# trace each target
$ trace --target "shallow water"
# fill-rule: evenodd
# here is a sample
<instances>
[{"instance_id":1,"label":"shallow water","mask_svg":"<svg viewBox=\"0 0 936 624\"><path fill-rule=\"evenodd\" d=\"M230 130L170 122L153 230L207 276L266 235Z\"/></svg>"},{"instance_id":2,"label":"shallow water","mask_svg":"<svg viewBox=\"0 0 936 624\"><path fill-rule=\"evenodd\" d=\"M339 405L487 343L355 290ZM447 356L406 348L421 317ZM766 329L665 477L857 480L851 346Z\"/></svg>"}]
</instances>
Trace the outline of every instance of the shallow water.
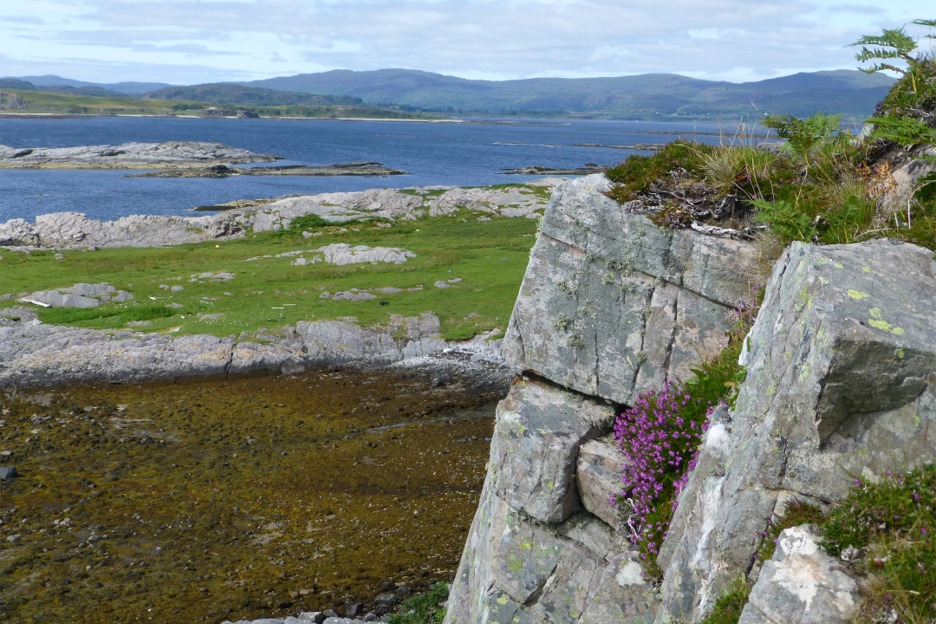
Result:
<instances>
[{"instance_id":1,"label":"shallow water","mask_svg":"<svg viewBox=\"0 0 936 624\"><path fill-rule=\"evenodd\" d=\"M339 607L349 600L372 600L383 580L419 586L453 577L483 483L495 402L503 389L480 392L455 385L434 388L427 377L332 371L293 376L190 381L167 385L105 385L3 395L0 422L0 449L14 452L0 464L15 465L22 476L0 484L0 622L217 622Z\"/></svg>"}]
</instances>

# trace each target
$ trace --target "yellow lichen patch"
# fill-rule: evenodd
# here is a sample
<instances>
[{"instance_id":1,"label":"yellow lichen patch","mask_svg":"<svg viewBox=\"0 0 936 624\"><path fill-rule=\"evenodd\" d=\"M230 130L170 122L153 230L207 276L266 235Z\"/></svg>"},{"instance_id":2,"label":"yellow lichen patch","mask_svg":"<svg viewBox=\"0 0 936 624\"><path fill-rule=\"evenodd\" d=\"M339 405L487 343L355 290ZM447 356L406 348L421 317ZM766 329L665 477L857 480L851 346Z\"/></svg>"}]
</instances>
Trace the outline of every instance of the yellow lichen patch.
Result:
<instances>
[{"instance_id":1,"label":"yellow lichen patch","mask_svg":"<svg viewBox=\"0 0 936 624\"><path fill-rule=\"evenodd\" d=\"M875 328L892 333L896 335L902 335L905 333L903 328L894 326L882 319L869 319L869 325Z\"/></svg>"},{"instance_id":2,"label":"yellow lichen patch","mask_svg":"<svg viewBox=\"0 0 936 624\"><path fill-rule=\"evenodd\" d=\"M849 289L847 292L848 296L854 299L859 300L866 298L870 296L869 294L858 290L853 289Z\"/></svg>"}]
</instances>

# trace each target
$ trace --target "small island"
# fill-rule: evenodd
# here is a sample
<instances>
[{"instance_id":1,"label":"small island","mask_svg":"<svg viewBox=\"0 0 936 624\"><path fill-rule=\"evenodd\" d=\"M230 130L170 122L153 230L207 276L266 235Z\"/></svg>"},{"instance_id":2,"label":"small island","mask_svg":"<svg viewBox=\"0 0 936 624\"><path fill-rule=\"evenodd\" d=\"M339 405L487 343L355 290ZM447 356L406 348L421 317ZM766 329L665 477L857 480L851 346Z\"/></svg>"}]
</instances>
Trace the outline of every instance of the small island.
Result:
<instances>
[{"instance_id":1,"label":"small island","mask_svg":"<svg viewBox=\"0 0 936 624\"><path fill-rule=\"evenodd\" d=\"M245 149L230 147L219 143L170 141L158 143L130 142L118 145L105 145L46 148L41 147L21 148L0 145L0 168L59 169L145 169L273 162L280 159L276 155L255 153Z\"/></svg>"},{"instance_id":2,"label":"small island","mask_svg":"<svg viewBox=\"0 0 936 624\"><path fill-rule=\"evenodd\" d=\"M556 176L570 176L587 175L604 172L605 167L594 163L586 163L584 166L572 168L556 168L536 165L517 168L504 169L500 173L511 175L533 175Z\"/></svg>"},{"instance_id":3,"label":"small island","mask_svg":"<svg viewBox=\"0 0 936 624\"><path fill-rule=\"evenodd\" d=\"M238 165L275 162L281 158L271 154L261 154L216 143L175 141L158 143L135 142L116 145L103 145L54 148L18 148L0 145L0 168L34 169L155 170L129 177L204 178L219 178L243 175L263 176L282 175L305 176L381 176L406 174L401 170L388 168L377 162L340 163L327 165L304 165L298 164L261 167L232 167Z\"/></svg>"},{"instance_id":4,"label":"small island","mask_svg":"<svg viewBox=\"0 0 936 624\"><path fill-rule=\"evenodd\" d=\"M249 176L375 176L404 175L405 171L389 168L377 162L359 162L357 163L341 163L326 165L292 165L261 167L233 167L223 164L206 167L191 167L166 169L129 176L134 177L183 178L221 178L244 175Z\"/></svg>"}]
</instances>

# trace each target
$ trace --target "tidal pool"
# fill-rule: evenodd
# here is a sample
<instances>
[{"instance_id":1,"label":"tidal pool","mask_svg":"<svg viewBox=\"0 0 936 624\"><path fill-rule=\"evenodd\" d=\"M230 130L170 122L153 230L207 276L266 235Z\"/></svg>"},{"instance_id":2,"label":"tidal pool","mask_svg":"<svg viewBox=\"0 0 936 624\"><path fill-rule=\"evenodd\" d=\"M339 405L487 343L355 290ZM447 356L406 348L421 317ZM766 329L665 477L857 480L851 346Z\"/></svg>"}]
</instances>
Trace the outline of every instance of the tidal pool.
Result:
<instances>
[{"instance_id":1,"label":"tidal pool","mask_svg":"<svg viewBox=\"0 0 936 624\"><path fill-rule=\"evenodd\" d=\"M484 479L495 403L506 390L499 387L471 388L455 383L435 388L426 375L329 371L292 376L185 381L172 384L104 385L0 394L0 465L14 465L21 476L0 483L0 622L219 622L341 607L348 601L369 601L385 580L418 588L453 577Z\"/></svg>"}]
</instances>

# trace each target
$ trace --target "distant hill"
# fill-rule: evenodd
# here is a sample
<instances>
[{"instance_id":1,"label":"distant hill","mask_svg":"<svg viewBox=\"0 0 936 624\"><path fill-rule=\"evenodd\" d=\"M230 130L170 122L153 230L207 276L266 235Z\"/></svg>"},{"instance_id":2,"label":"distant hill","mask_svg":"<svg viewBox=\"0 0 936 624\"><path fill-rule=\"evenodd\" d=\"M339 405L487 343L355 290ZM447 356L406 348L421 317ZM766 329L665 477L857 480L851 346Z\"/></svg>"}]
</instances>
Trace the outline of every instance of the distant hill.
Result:
<instances>
[{"instance_id":1,"label":"distant hill","mask_svg":"<svg viewBox=\"0 0 936 624\"><path fill-rule=\"evenodd\" d=\"M118 94L154 99L210 102L227 106L377 106L401 111L451 114L536 115L657 120L753 117L769 114L789 114L804 118L817 112L842 113L846 121L861 121L872 114L875 106L887 93L895 80L882 74L868 75L854 69L805 73L754 82L738 83L699 80L674 74L650 74L615 77L571 79L551 78L499 81L470 80L417 70L384 69L373 71L338 70L240 83L216 83L187 86L174 86L161 83L124 82L111 84L81 82L57 76L32 76L0 79L0 87L109 97Z\"/></svg>"},{"instance_id":2,"label":"distant hill","mask_svg":"<svg viewBox=\"0 0 936 624\"><path fill-rule=\"evenodd\" d=\"M164 83L136 82L100 83L94 83L70 79L55 75L44 75L42 76L26 76L16 77L20 80L28 82L37 87L69 87L80 89L85 87L92 88L98 88L113 92L125 94L141 94L171 85Z\"/></svg>"},{"instance_id":3,"label":"distant hill","mask_svg":"<svg viewBox=\"0 0 936 624\"><path fill-rule=\"evenodd\" d=\"M894 80L881 74L868 75L856 70L841 70L799 74L756 82L734 83L699 80L672 74L650 74L618 77L571 79L549 78L501 81L470 80L415 70L385 69L363 72L341 70L252 81L246 85L309 93L353 96L372 104L390 104L428 111L499 114L550 114L649 119L694 118L775 113L807 116L816 112L841 113L850 118L863 118L872 114L875 104L883 98Z\"/></svg>"},{"instance_id":4,"label":"distant hill","mask_svg":"<svg viewBox=\"0 0 936 624\"><path fill-rule=\"evenodd\" d=\"M149 99L203 101L233 106L279 106L302 105L313 106L336 105L362 105L362 99L345 95L319 95L224 83L212 83L200 85L172 87L166 87L142 94L143 98Z\"/></svg>"}]
</instances>

